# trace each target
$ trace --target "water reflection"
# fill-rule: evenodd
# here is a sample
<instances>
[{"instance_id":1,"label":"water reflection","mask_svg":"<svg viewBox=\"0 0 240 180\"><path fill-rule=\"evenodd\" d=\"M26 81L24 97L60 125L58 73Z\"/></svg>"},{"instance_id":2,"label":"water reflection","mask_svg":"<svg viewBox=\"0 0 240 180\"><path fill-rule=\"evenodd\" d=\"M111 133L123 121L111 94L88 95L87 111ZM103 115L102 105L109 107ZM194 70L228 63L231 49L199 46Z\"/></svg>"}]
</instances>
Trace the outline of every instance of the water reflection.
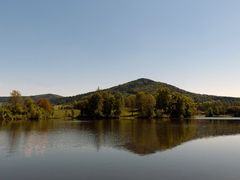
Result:
<instances>
[{"instance_id":1,"label":"water reflection","mask_svg":"<svg viewBox=\"0 0 240 180\"><path fill-rule=\"evenodd\" d=\"M42 155L51 149L84 147L88 146L93 147L97 150L108 147L125 150L140 155L146 155L170 149L192 140L202 138L226 135L231 135L240 134L240 121L232 120L193 120L177 122L172 121L142 120L121 120L85 122L50 120L51 121L27 122L16 122L0 125L0 155L13 155L16 153L22 153L26 157L30 157L34 155Z\"/></svg>"}]
</instances>

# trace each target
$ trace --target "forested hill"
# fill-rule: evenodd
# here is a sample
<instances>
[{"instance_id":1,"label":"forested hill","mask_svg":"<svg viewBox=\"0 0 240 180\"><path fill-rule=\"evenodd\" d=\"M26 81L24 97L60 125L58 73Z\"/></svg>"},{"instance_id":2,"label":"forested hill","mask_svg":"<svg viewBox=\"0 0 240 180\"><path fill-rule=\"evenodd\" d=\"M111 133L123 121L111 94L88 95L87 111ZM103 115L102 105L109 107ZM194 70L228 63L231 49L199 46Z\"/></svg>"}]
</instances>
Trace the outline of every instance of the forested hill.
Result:
<instances>
[{"instance_id":1,"label":"forested hill","mask_svg":"<svg viewBox=\"0 0 240 180\"><path fill-rule=\"evenodd\" d=\"M54 94L44 94L40 95L30 96L32 99L36 101L40 99L48 99L50 102L55 103L59 100L57 99L61 99L64 97ZM0 97L0 102L1 102L3 103L8 101L9 99L9 97Z\"/></svg>"},{"instance_id":2,"label":"forested hill","mask_svg":"<svg viewBox=\"0 0 240 180\"><path fill-rule=\"evenodd\" d=\"M214 101L219 101L229 103L233 103L240 102L240 98L229 97L219 96L206 95L198 94L186 91L176 87L168 84L147 79L142 78L140 79L123 84L107 89L101 91L106 91L117 92L121 93L126 96L128 95L135 94L141 91L148 92L152 94L156 94L159 89L162 88L166 88L170 90L171 92L175 92L192 97L194 101L199 103L203 102ZM71 103L72 102L77 101L87 96L92 94L94 92L90 92L88 93L70 97L58 98L54 99L53 102L57 104Z\"/></svg>"},{"instance_id":3,"label":"forested hill","mask_svg":"<svg viewBox=\"0 0 240 180\"><path fill-rule=\"evenodd\" d=\"M179 88L175 86L168 84L147 79L142 78L134 81L111 88L109 89L113 91L118 91L122 93L131 94L135 94L140 91L144 91L153 94L157 93L157 91L161 88L166 88L173 92L181 93L182 94L192 97L195 102L200 102L215 101L234 102L240 102L240 98L233 97L219 96L210 95L193 93Z\"/></svg>"}]
</instances>

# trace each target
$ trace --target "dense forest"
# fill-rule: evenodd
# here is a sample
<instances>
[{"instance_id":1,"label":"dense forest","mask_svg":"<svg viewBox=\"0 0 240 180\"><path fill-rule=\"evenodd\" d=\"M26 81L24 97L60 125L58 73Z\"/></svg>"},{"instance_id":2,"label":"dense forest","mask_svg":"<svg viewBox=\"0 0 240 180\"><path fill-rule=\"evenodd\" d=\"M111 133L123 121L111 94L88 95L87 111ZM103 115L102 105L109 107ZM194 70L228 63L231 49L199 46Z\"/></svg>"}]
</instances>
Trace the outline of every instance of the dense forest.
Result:
<instances>
[{"instance_id":1,"label":"dense forest","mask_svg":"<svg viewBox=\"0 0 240 180\"><path fill-rule=\"evenodd\" d=\"M138 80L107 89L102 90L98 89L97 91L71 97L64 97L52 94L41 95L28 97L23 97L19 91L12 91L11 96L0 98L0 113L1 119L28 119L32 120L53 118L66 116L74 118L85 119L118 118L123 117L146 118L161 118L165 117L170 118L188 118L194 115L204 115L209 117L218 116L231 116L240 117L240 98L214 96L191 93L170 85L146 79L138 79ZM61 109L63 115L56 116L56 109Z\"/></svg>"},{"instance_id":2,"label":"dense forest","mask_svg":"<svg viewBox=\"0 0 240 180\"><path fill-rule=\"evenodd\" d=\"M158 91L156 96L146 92L139 92L135 95L124 96L119 93L114 93L103 91L98 91L93 94L88 96L74 104L74 108L80 110L80 117L83 118L99 119L100 118L119 118L121 115L124 116L124 110L125 112L125 116L135 116L139 118L160 118L164 117L179 118L187 118L192 116L196 112L194 103L191 98L185 96L178 93L172 93L166 89L162 89Z\"/></svg>"}]
</instances>

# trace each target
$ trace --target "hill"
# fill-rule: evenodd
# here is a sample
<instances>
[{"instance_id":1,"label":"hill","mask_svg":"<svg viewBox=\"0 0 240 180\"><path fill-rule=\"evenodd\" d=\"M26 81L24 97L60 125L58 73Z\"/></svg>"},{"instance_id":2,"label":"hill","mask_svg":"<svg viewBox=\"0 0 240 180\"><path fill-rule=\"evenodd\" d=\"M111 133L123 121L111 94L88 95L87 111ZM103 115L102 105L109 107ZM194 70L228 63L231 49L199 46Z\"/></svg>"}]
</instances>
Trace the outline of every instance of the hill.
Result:
<instances>
[{"instance_id":1,"label":"hill","mask_svg":"<svg viewBox=\"0 0 240 180\"><path fill-rule=\"evenodd\" d=\"M135 94L141 91L148 92L152 94L156 94L159 89L162 88L166 88L173 92L181 93L182 94L191 97L195 102L200 103L210 101L219 101L229 103L233 103L240 102L240 98L230 97L218 96L201 94L193 93L165 83L159 82L154 81L149 79L142 78L137 80L136 80L123 84L106 89L102 90L103 91L119 92L126 96L128 95ZM94 92L89 92L89 93L77 95L78 96L66 97L54 99L53 103L60 104L70 103L76 101L77 101L87 96L92 94Z\"/></svg>"},{"instance_id":2,"label":"hill","mask_svg":"<svg viewBox=\"0 0 240 180\"><path fill-rule=\"evenodd\" d=\"M240 98L233 97L219 96L210 95L193 93L179 88L175 86L167 84L168 83L157 82L152 80L141 78L143 79L140 79L123 84L109 89L111 91L120 92L126 94L135 94L140 91L148 92L152 94L156 94L159 89L162 88L166 88L173 92L175 92L180 93L184 95L189 96L196 102L218 101L220 101L229 103L233 102L239 102L240 100Z\"/></svg>"},{"instance_id":3,"label":"hill","mask_svg":"<svg viewBox=\"0 0 240 180\"><path fill-rule=\"evenodd\" d=\"M181 93L182 94L191 97L195 102L199 103L211 101L219 101L227 103L238 103L240 102L240 98L221 96L208 95L204 94L199 94L187 91L166 83L161 82L157 82L149 79L142 78L113 87L106 89L100 91L103 91L118 92L123 94L125 96L135 94L138 92L142 91L147 92L152 94L156 94L159 89L162 88L166 88L173 92ZM90 93L81 94L74 96L68 97L64 97L54 94L47 94L31 96L34 100L38 100L42 98L46 98L47 99L54 104L65 104L72 103L72 102L80 100L85 97L95 92L88 92ZM0 97L0 103L8 102L9 98L10 97Z\"/></svg>"},{"instance_id":4,"label":"hill","mask_svg":"<svg viewBox=\"0 0 240 180\"><path fill-rule=\"evenodd\" d=\"M58 101L56 100L63 98L62 96L54 94L41 94L43 95L38 95L30 96L32 99L36 101L40 99L48 99L50 102L55 103ZM3 103L8 101L9 99L9 97L0 97L0 102ZM28 96L23 96L26 97Z\"/></svg>"}]
</instances>

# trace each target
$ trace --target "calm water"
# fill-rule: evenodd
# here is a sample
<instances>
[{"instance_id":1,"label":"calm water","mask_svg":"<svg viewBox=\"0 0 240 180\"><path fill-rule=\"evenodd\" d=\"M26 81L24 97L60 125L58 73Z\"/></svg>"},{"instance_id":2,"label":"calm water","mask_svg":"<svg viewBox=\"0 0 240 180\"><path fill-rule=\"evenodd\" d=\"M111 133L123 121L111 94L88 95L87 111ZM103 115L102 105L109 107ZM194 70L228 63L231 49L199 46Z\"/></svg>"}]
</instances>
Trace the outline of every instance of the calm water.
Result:
<instances>
[{"instance_id":1,"label":"calm water","mask_svg":"<svg viewBox=\"0 0 240 180\"><path fill-rule=\"evenodd\" d=\"M122 180L126 179L147 180L180 180L178 179L191 180L240 180L240 121L236 120L194 120L180 123L165 121L121 120L90 122L67 121L51 120L52 121L28 122L20 122L0 125L0 180L21 180L54 179L59 180L63 179L102 180Z\"/></svg>"}]
</instances>

